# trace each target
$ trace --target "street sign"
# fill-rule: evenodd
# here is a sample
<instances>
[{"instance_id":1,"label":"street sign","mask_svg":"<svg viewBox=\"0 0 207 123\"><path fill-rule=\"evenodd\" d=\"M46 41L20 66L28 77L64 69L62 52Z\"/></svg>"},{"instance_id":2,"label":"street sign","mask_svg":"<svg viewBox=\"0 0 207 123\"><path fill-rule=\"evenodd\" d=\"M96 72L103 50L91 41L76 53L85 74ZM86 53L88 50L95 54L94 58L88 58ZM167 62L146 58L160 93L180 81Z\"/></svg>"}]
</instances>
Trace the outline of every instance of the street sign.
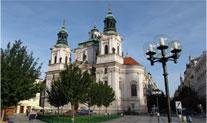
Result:
<instances>
[{"instance_id":1,"label":"street sign","mask_svg":"<svg viewBox=\"0 0 207 123\"><path fill-rule=\"evenodd\" d=\"M182 105L181 101L177 101L175 102L176 108L177 109L182 109Z\"/></svg>"}]
</instances>

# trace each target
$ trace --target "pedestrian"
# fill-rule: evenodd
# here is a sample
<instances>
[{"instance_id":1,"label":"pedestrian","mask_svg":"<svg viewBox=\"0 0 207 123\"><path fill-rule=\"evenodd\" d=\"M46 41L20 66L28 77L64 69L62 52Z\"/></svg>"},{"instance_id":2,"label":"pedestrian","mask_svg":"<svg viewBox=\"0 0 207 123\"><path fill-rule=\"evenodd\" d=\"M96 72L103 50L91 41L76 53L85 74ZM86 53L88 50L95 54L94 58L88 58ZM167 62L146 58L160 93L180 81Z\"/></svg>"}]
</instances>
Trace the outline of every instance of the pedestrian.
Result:
<instances>
[{"instance_id":1,"label":"pedestrian","mask_svg":"<svg viewBox=\"0 0 207 123\"><path fill-rule=\"evenodd\" d=\"M187 121L188 123L192 123L192 114L190 109L187 109L186 112Z\"/></svg>"},{"instance_id":2,"label":"pedestrian","mask_svg":"<svg viewBox=\"0 0 207 123\"><path fill-rule=\"evenodd\" d=\"M29 113L29 109L27 107L26 111L26 115L27 117Z\"/></svg>"},{"instance_id":3,"label":"pedestrian","mask_svg":"<svg viewBox=\"0 0 207 123\"><path fill-rule=\"evenodd\" d=\"M33 109L31 110L30 111L30 112L28 116L29 120L30 123L35 119L36 119L37 115L36 111Z\"/></svg>"}]
</instances>

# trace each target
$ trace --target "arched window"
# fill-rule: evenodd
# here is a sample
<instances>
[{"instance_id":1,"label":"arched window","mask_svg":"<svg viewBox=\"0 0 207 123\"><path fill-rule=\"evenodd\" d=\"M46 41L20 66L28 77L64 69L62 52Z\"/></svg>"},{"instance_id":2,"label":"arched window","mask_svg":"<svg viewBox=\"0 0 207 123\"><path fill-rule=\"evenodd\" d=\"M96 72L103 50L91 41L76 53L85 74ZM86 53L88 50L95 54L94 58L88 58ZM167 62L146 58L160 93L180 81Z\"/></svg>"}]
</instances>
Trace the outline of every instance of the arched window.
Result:
<instances>
[{"instance_id":1,"label":"arched window","mask_svg":"<svg viewBox=\"0 0 207 123\"><path fill-rule=\"evenodd\" d=\"M117 53L119 56L119 46L117 46Z\"/></svg>"},{"instance_id":2,"label":"arched window","mask_svg":"<svg viewBox=\"0 0 207 123\"><path fill-rule=\"evenodd\" d=\"M65 57L65 63L69 62L68 61L68 57L66 55Z\"/></svg>"},{"instance_id":3,"label":"arched window","mask_svg":"<svg viewBox=\"0 0 207 123\"><path fill-rule=\"evenodd\" d=\"M137 96L137 89L136 84L132 84L131 87L131 96Z\"/></svg>"},{"instance_id":4,"label":"arched window","mask_svg":"<svg viewBox=\"0 0 207 123\"><path fill-rule=\"evenodd\" d=\"M83 61L85 61L87 56L86 57L85 53L83 53L83 59L82 57Z\"/></svg>"},{"instance_id":5,"label":"arched window","mask_svg":"<svg viewBox=\"0 0 207 123\"><path fill-rule=\"evenodd\" d=\"M115 50L116 50L113 46L112 50L113 54L115 54Z\"/></svg>"},{"instance_id":6,"label":"arched window","mask_svg":"<svg viewBox=\"0 0 207 123\"><path fill-rule=\"evenodd\" d=\"M106 74L108 73L108 69L106 67L104 70L105 75Z\"/></svg>"},{"instance_id":7,"label":"arched window","mask_svg":"<svg viewBox=\"0 0 207 123\"><path fill-rule=\"evenodd\" d=\"M108 85L108 81L104 81L104 84L107 85Z\"/></svg>"},{"instance_id":8,"label":"arched window","mask_svg":"<svg viewBox=\"0 0 207 123\"><path fill-rule=\"evenodd\" d=\"M108 45L105 45L104 51L105 49L105 54L108 54Z\"/></svg>"},{"instance_id":9,"label":"arched window","mask_svg":"<svg viewBox=\"0 0 207 123\"><path fill-rule=\"evenodd\" d=\"M59 58L59 63L63 62L62 61L62 57Z\"/></svg>"},{"instance_id":10,"label":"arched window","mask_svg":"<svg viewBox=\"0 0 207 123\"><path fill-rule=\"evenodd\" d=\"M55 56L54 59L54 63L58 62L57 61L57 56Z\"/></svg>"}]
</instances>

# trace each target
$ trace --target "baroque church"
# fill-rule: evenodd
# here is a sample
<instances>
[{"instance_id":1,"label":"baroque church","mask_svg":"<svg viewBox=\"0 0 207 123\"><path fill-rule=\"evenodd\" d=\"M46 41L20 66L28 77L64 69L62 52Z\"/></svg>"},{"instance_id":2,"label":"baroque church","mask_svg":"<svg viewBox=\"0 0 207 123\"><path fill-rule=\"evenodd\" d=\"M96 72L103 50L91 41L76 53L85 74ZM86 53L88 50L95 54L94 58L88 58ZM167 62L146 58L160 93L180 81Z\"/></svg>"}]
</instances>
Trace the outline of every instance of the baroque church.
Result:
<instances>
[{"instance_id":1,"label":"baroque church","mask_svg":"<svg viewBox=\"0 0 207 123\"><path fill-rule=\"evenodd\" d=\"M99 31L95 26L90 30L89 34L89 38L85 41L78 44L78 47L73 49L73 52L75 56L74 62L79 65L82 70L88 70L95 75L97 82L103 82L110 86L114 89L116 98L109 107L108 111L112 113L128 111L129 109L136 112L147 112L147 103L146 99L147 89L149 85L156 87L155 83L153 82L152 77L148 74L143 65L142 65L130 56L123 56L122 48L122 44L123 38L118 32L116 26L116 20L112 12L110 8L104 20L104 27L103 32ZM56 43L51 49L51 58L49 61L48 70L46 73L46 84L48 88L50 88L52 80L58 77L59 72L64 69L64 64L71 64L71 57L72 51L67 42L68 34L66 30L65 24L63 24L58 34L58 38ZM96 107L93 109L96 110Z\"/></svg>"}]
</instances>

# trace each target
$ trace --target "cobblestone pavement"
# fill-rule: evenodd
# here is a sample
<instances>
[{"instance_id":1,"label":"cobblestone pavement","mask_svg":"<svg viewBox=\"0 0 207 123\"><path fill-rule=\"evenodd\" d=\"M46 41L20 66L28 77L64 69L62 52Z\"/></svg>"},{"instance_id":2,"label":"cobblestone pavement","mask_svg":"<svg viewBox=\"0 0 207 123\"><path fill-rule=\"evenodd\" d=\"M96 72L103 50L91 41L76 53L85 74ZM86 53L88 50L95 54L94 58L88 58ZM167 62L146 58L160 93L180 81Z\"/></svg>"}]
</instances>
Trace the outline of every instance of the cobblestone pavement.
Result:
<instances>
[{"instance_id":1,"label":"cobblestone pavement","mask_svg":"<svg viewBox=\"0 0 207 123\"><path fill-rule=\"evenodd\" d=\"M10 118L10 121L12 121L12 123L46 123L42 121L36 119L31 121L32 122L29 122L28 117L27 118L25 114L16 114L14 115L8 118Z\"/></svg>"},{"instance_id":2,"label":"cobblestone pavement","mask_svg":"<svg viewBox=\"0 0 207 123\"><path fill-rule=\"evenodd\" d=\"M125 116L118 119L116 119L109 121L103 123L158 123L158 118L154 116L155 117L147 116L143 116L139 115L141 116ZM191 123L206 123L206 119L204 118L193 118L193 122ZM168 123L167 117L165 117L161 116L159 122L160 123ZM172 117L172 123L184 123L176 117Z\"/></svg>"}]
</instances>

